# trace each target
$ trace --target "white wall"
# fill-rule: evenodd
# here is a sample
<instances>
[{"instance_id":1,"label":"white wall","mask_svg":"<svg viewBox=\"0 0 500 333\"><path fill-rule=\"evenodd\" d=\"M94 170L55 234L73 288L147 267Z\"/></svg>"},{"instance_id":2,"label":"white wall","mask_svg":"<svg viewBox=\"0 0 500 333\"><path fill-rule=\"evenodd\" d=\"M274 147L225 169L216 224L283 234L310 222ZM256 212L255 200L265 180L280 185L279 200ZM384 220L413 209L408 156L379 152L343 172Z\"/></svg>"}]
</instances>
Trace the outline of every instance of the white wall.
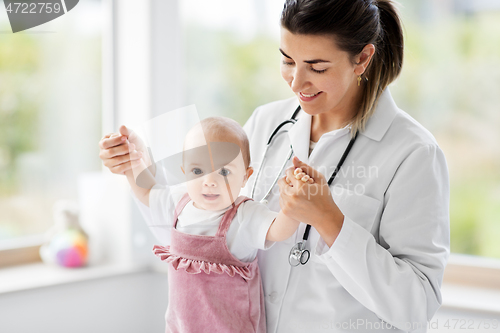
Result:
<instances>
[{"instance_id":1,"label":"white wall","mask_svg":"<svg viewBox=\"0 0 500 333\"><path fill-rule=\"evenodd\" d=\"M0 294L0 333L111 333L163 333L165 329L164 316L167 306L168 294L167 277L164 273L152 272L144 272L113 277L41 288L27 291ZM486 333L499 331L492 328L486 328L485 323L491 323L495 319L500 320L500 314L491 314L469 311L457 310L441 307L431 322L428 333L462 332L466 326L467 332Z\"/></svg>"},{"instance_id":2,"label":"white wall","mask_svg":"<svg viewBox=\"0 0 500 333\"><path fill-rule=\"evenodd\" d=\"M165 331L164 315L167 307L168 293L167 278L164 274L149 272L144 272L113 277L41 288L25 291L8 293L0 295L0 333L106 333L161 333Z\"/></svg>"}]
</instances>

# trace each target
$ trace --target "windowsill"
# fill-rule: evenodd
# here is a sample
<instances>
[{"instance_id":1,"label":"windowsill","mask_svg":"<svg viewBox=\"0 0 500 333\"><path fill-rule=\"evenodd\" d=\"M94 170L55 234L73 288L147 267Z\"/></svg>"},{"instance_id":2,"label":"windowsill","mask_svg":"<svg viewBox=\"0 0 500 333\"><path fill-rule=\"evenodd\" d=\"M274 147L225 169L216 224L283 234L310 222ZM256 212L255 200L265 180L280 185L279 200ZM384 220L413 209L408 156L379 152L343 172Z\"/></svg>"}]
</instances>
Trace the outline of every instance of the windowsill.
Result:
<instances>
[{"instance_id":1,"label":"windowsill","mask_svg":"<svg viewBox=\"0 0 500 333\"><path fill-rule=\"evenodd\" d=\"M466 287L477 288L481 288L500 291L500 260L498 259L453 253L450 257L444 273L443 284L460 285Z\"/></svg>"},{"instance_id":2,"label":"windowsill","mask_svg":"<svg viewBox=\"0 0 500 333\"><path fill-rule=\"evenodd\" d=\"M43 263L38 263L34 264L24 265L0 269L0 295L6 293L30 290L38 288L49 287L78 282L111 277L116 276L144 272L152 270L149 266L134 264L107 264L78 268L65 268L57 266L48 265Z\"/></svg>"},{"instance_id":3,"label":"windowsill","mask_svg":"<svg viewBox=\"0 0 500 333\"><path fill-rule=\"evenodd\" d=\"M163 264L144 265L128 263L118 264L106 264L81 268L70 269L39 263L0 269L0 294L34 289L110 277L151 271L165 274L167 266ZM469 311L500 314L500 290L493 288L479 288L474 286L452 283L445 280L441 288L443 301L442 307ZM465 264L469 257L458 255L453 255L449 265ZM474 264L478 264L477 257Z\"/></svg>"},{"instance_id":4,"label":"windowsill","mask_svg":"<svg viewBox=\"0 0 500 333\"><path fill-rule=\"evenodd\" d=\"M441 289L443 302L441 307L463 310L492 314L500 314L500 290L474 287L454 284L444 283Z\"/></svg>"}]
</instances>

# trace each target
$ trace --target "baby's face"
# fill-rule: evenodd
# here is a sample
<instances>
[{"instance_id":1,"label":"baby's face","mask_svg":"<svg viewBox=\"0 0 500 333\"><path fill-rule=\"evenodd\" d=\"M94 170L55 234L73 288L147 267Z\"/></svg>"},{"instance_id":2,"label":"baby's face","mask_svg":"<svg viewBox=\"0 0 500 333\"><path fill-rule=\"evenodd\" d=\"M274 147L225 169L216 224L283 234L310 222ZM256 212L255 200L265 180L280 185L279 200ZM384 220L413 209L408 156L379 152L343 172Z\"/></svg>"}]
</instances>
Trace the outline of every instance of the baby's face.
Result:
<instances>
[{"instance_id":1,"label":"baby's face","mask_svg":"<svg viewBox=\"0 0 500 333\"><path fill-rule=\"evenodd\" d=\"M202 131L198 128L188 134L185 143L185 152L183 162L183 171L186 176L187 182L186 182L188 194L194 202L195 207L202 209L214 211L223 209L231 205L239 195L241 188L245 186L247 180L251 173L251 168L246 169L242 154L240 150L238 155L233 160L217 170L213 170L212 165L216 164L221 165L216 160L221 157L216 155L207 148L209 158L205 158L199 157L203 154L192 153L188 149L201 146L214 141L223 142L230 142L234 141L229 138L225 139L220 137L216 140L212 141L208 134L206 142Z\"/></svg>"}]
</instances>

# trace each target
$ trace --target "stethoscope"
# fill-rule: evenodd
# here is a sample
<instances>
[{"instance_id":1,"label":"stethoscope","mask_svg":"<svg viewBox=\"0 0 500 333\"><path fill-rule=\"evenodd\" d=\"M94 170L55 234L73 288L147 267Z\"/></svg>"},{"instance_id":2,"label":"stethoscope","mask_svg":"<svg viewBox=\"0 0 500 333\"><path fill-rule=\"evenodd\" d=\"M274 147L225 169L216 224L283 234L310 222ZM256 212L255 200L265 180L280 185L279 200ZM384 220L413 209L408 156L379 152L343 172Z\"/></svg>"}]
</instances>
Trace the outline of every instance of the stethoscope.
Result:
<instances>
[{"instance_id":1,"label":"stethoscope","mask_svg":"<svg viewBox=\"0 0 500 333\"><path fill-rule=\"evenodd\" d=\"M258 178L259 178L262 168L266 161L268 151L270 147L274 141L278 136L283 134L288 133L288 130L279 131L282 127L288 124L295 124L297 120L296 121L296 116L301 109L300 104L293 114L291 118L286 120L279 124L276 128L272 133L268 141L263 155L261 164L257 172L253 185L251 196L252 200L254 198L254 194ZM278 181L286 165L290 159L293 154L293 149L290 144L290 149L285 160L272 184L269 188L260 202L267 205L269 195L271 194L272 190Z\"/></svg>"},{"instance_id":2,"label":"stethoscope","mask_svg":"<svg viewBox=\"0 0 500 333\"><path fill-rule=\"evenodd\" d=\"M293 246L289 255L289 264L294 267L300 264L305 265L308 261L310 257L310 251L306 249L306 245L311 227L311 225L307 224L302 240ZM256 175L251 193L251 198L253 198L257 182L263 166L266 160L268 150L276 138L280 135L288 132L288 130L284 130L279 132L282 127L289 123L294 124L296 123L296 116L301 109L300 104L290 118L280 123L272 133L267 143L261 163ZM290 149L286 157L286 158L272 184L260 202L266 204L268 203L268 198L281 175L286 165L292 156L293 154L293 149L290 144ZM357 131L353 138L351 139L338 164L328 181L328 186L332 183L350 151L358 135Z\"/></svg>"}]
</instances>

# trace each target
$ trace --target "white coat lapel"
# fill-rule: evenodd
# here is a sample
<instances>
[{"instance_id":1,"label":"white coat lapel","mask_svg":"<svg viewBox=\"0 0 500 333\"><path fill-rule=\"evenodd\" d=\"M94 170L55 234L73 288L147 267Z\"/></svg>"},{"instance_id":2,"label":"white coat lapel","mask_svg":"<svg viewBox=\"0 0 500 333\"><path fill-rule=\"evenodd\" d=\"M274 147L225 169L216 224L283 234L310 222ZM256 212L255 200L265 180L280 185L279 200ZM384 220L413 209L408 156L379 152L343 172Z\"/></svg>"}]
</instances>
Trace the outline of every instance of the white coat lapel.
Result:
<instances>
[{"instance_id":1,"label":"white coat lapel","mask_svg":"<svg viewBox=\"0 0 500 333\"><path fill-rule=\"evenodd\" d=\"M308 114L301 110L297 122L292 127L289 131L288 134L294 153L300 160L306 163L309 163L308 156L310 139L310 135L311 125L312 116Z\"/></svg>"}]
</instances>

